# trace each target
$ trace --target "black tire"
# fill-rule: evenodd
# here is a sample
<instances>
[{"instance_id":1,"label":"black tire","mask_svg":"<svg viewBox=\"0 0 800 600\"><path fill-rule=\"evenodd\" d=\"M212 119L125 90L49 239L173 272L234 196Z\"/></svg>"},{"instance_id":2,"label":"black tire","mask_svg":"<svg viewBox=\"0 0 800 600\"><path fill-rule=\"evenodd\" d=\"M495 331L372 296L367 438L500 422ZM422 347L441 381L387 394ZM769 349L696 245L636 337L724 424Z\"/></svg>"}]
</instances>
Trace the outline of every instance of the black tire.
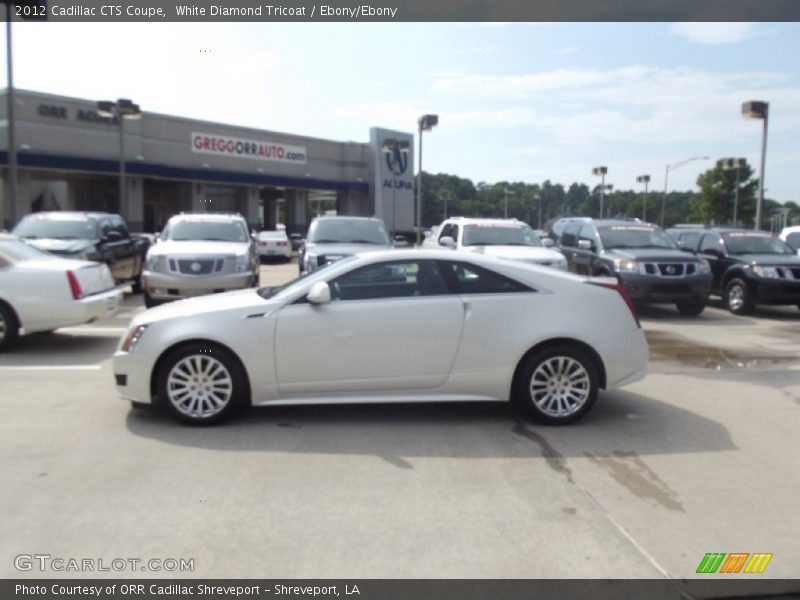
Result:
<instances>
[{"instance_id":1,"label":"black tire","mask_svg":"<svg viewBox=\"0 0 800 600\"><path fill-rule=\"evenodd\" d=\"M134 410L138 411L150 409L151 405L144 403L135 401L131 401L131 408Z\"/></svg>"},{"instance_id":2,"label":"black tire","mask_svg":"<svg viewBox=\"0 0 800 600\"><path fill-rule=\"evenodd\" d=\"M16 341L19 331L19 327L16 315L10 307L0 302L0 353L13 345Z\"/></svg>"},{"instance_id":3,"label":"black tire","mask_svg":"<svg viewBox=\"0 0 800 600\"><path fill-rule=\"evenodd\" d=\"M521 365L512 395L513 402L531 416L534 420L551 425L563 425L576 422L585 416L591 409L597 398L599 385L598 368L593 359L585 352L568 346L545 348L527 357ZM534 394L534 386L538 389Z\"/></svg>"},{"instance_id":4,"label":"black tire","mask_svg":"<svg viewBox=\"0 0 800 600\"><path fill-rule=\"evenodd\" d=\"M146 308L151 308L158 305L159 303L155 300L145 291L143 294L144 298L144 304Z\"/></svg>"},{"instance_id":5,"label":"black tire","mask_svg":"<svg viewBox=\"0 0 800 600\"><path fill-rule=\"evenodd\" d=\"M691 316L695 316L699 315L704 311L706 304L698 302L680 302L676 305L678 310L682 315Z\"/></svg>"},{"instance_id":6,"label":"black tire","mask_svg":"<svg viewBox=\"0 0 800 600\"><path fill-rule=\"evenodd\" d=\"M181 423L204 426L218 423L228 418L242 406L249 394L249 388L244 370L237 358L228 351L210 344L194 343L177 349L168 354L160 363L157 376L158 403Z\"/></svg>"},{"instance_id":7,"label":"black tire","mask_svg":"<svg viewBox=\"0 0 800 600\"><path fill-rule=\"evenodd\" d=\"M144 289L142 281L142 276L141 271L138 276L134 280L131 286L133 294L137 295L143 293Z\"/></svg>"},{"instance_id":8,"label":"black tire","mask_svg":"<svg viewBox=\"0 0 800 600\"><path fill-rule=\"evenodd\" d=\"M734 278L729 281L725 288L724 297L724 301L726 306L731 313L738 315L746 315L753 312L754 306L751 294L746 282L742 279L738 278Z\"/></svg>"}]
</instances>

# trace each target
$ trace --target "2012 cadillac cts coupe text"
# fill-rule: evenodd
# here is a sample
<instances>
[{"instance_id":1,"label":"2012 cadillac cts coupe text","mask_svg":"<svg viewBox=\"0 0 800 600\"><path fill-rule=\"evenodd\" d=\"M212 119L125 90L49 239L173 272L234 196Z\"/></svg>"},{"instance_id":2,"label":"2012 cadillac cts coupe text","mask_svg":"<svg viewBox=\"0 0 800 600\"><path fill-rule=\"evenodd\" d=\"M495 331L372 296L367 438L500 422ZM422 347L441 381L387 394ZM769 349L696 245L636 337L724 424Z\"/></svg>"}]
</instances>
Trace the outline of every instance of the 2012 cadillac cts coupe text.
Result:
<instances>
[{"instance_id":1,"label":"2012 cadillac cts coupe text","mask_svg":"<svg viewBox=\"0 0 800 600\"><path fill-rule=\"evenodd\" d=\"M588 278L541 267L466 252L413 249L381 251L346 257L280 287L252 289L184 300L143 312L134 319L114 355L114 370L119 396L134 403L156 403L187 424L217 423L242 406L287 404L513 400L542 422L557 424L577 421L591 409L599 389L609 389L641 379L646 371L647 344L631 304L617 280Z\"/></svg>"}]
</instances>

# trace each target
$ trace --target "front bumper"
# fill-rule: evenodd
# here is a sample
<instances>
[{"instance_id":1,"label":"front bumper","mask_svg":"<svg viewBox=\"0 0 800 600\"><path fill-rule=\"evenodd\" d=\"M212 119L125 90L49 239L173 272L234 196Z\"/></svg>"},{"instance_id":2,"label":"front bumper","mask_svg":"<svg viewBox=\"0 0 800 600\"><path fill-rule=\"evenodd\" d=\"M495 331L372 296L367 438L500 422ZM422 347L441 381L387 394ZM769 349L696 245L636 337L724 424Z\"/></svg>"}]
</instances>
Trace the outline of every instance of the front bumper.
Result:
<instances>
[{"instance_id":1,"label":"front bumper","mask_svg":"<svg viewBox=\"0 0 800 600\"><path fill-rule=\"evenodd\" d=\"M712 279L712 274L693 275L678 277L666 277L650 275L620 273L620 278L625 289L632 301L639 303L667 303L688 302L707 303L710 294Z\"/></svg>"},{"instance_id":2,"label":"front bumper","mask_svg":"<svg viewBox=\"0 0 800 600\"><path fill-rule=\"evenodd\" d=\"M152 404L152 398L150 390L150 375L154 366L153 361L149 360L144 354L135 352L129 353L118 350L113 356L113 365L117 394L120 399L145 404Z\"/></svg>"},{"instance_id":3,"label":"front bumper","mask_svg":"<svg viewBox=\"0 0 800 600\"><path fill-rule=\"evenodd\" d=\"M258 274L251 271L233 273L222 275L200 276L189 276L172 273L168 274L146 270L142 274L143 286L149 296L155 300L174 300L248 288L257 280Z\"/></svg>"},{"instance_id":4,"label":"front bumper","mask_svg":"<svg viewBox=\"0 0 800 600\"><path fill-rule=\"evenodd\" d=\"M759 304L778 305L789 305L800 304L800 282L793 282L783 281L776 279L759 279L751 279L751 288L753 292L754 301Z\"/></svg>"}]
</instances>

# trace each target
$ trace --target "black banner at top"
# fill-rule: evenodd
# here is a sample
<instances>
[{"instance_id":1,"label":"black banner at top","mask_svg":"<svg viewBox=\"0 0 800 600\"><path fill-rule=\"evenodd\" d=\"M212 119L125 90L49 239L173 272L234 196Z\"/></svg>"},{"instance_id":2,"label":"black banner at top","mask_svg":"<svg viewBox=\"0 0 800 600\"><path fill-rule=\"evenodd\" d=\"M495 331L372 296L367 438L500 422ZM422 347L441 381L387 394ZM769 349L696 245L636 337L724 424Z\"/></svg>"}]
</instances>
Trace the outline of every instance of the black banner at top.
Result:
<instances>
[{"instance_id":1,"label":"black banner at top","mask_svg":"<svg viewBox=\"0 0 800 600\"><path fill-rule=\"evenodd\" d=\"M519 22L644 22L648 21L755 22L800 21L800 1L796 0L450 0L439 2L428 0L280 0L275 2L248 0L198 0L165 2L158 0L20 0L16 2L4 2L3 19L8 20L5 8L10 6L12 20L41 20L45 22L268 22Z\"/></svg>"}]
</instances>

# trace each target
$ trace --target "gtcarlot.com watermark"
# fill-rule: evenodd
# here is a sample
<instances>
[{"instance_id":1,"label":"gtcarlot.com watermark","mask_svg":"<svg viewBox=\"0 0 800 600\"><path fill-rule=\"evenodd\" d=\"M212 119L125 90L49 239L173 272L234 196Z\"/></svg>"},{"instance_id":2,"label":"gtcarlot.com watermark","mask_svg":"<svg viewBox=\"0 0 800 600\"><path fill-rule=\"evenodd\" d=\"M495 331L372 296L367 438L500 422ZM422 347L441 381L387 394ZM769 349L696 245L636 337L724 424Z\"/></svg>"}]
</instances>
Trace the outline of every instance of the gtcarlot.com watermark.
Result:
<instances>
[{"instance_id":1,"label":"gtcarlot.com watermark","mask_svg":"<svg viewBox=\"0 0 800 600\"><path fill-rule=\"evenodd\" d=\"M14 557L14 566L19 571L60 572L143 572L194 572L194 559L176 558L151 558L147 559L133 558L115 558L111 559L93 558L55 557L49 554L20 554Z\"/></svg>"}]
</instances>

